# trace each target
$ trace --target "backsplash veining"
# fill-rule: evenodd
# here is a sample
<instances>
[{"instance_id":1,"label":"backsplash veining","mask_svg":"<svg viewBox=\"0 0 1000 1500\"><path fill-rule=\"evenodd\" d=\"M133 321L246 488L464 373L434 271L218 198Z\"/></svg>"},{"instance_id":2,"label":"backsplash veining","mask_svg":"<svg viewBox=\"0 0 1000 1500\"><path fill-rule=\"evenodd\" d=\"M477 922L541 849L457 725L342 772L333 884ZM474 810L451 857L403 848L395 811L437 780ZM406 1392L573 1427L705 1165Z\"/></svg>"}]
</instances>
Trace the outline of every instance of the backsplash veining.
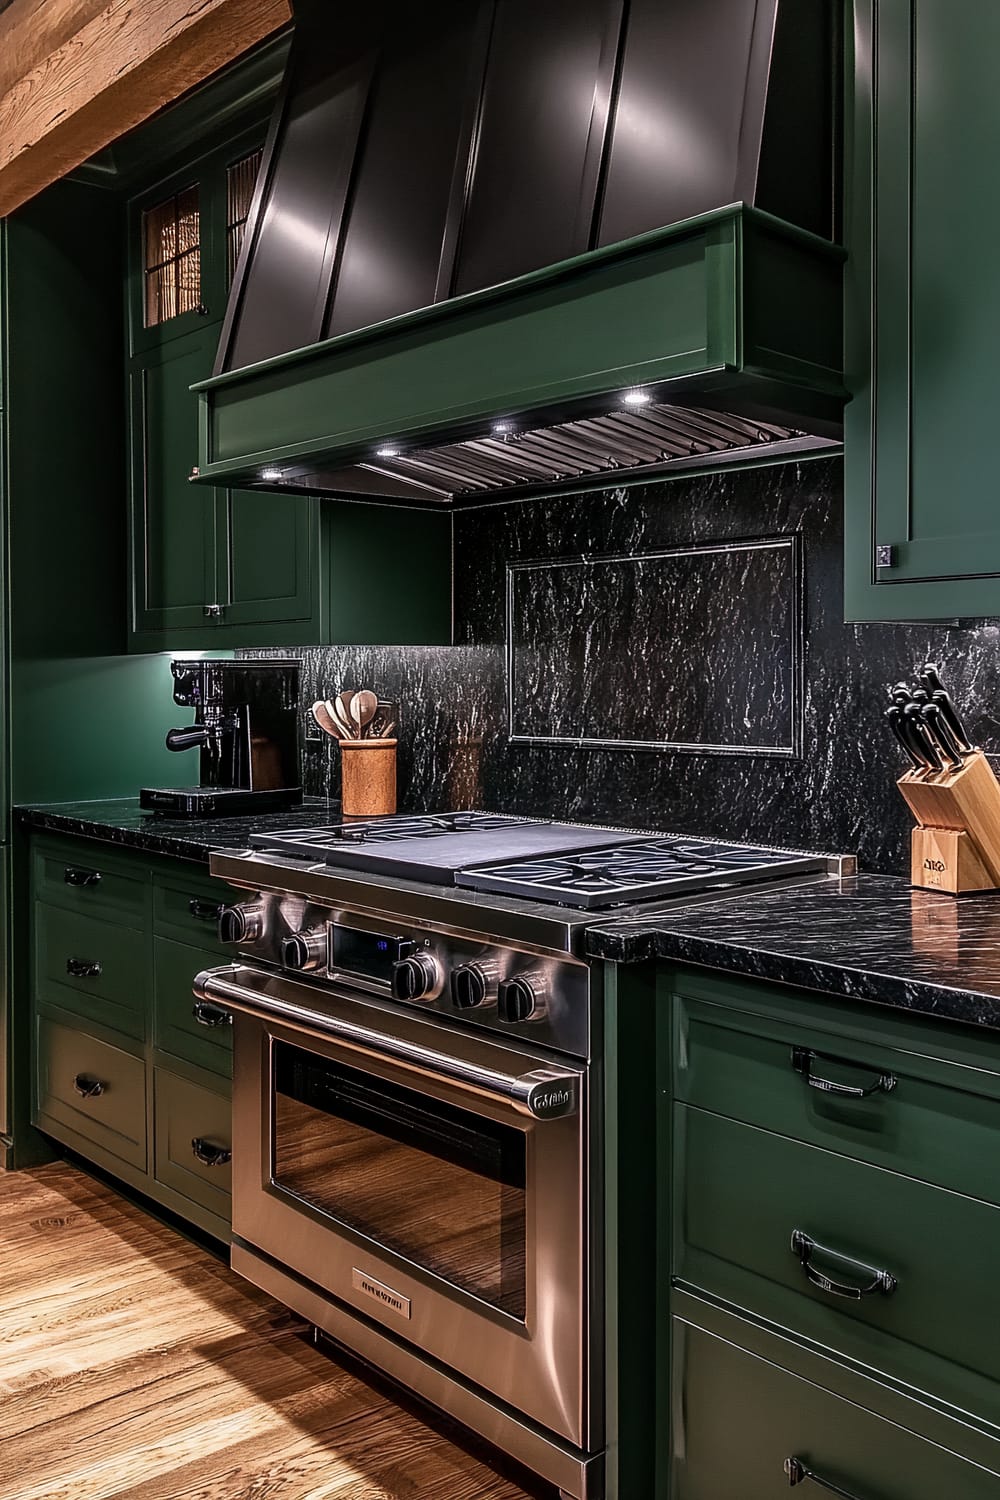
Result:
<instances>
[{"instance_id":1,"label":"backsplash veining","mask_svg":"<svg viewBox=\"0 0 1000 1500\"><path fill-rule=\"evenodd\" d=\"M344 686L371 686L400 704L399 801L403 811L471 806L853 851L870 870L902 871L910 821L892 782L902 768L900 756L881 723L886 685L928 658L938 661L978 743L1000 753L1000 621L965 627L889 625L844 626L842 618L841 460L819 459L544 500L485 507L456 519L456 647L452 648L338 647L302 651L304 707ZM505 638L508 565L595 554L628 556L800 534L802 578L801 757L605 747L508 739ZM621 720L644 693L669 721L670 663L678 609L667 594L661 609L646 612L631 637L607 638L593 697L565 678L580 665L555 650L541 610L537 647L531 651L531 724L547 733L586 699L591 720ZM697 616L711 640L716 669L703 687L731 699L746 674L740 704L758 704L764 731L784 679L776 664L787 644L773 631L774 601L762 582L756 608L748 610L746 591L706 586L700 579ZM305 783L309 792L337 791L336 748L311 740L306 749ZM567 607L584 620L609 607L605 576L566 591ZM706 722L733 722L728 705L706 701ZM521 637L530 629L530 610L518 623Z\"/></svg>"}]
</instances>

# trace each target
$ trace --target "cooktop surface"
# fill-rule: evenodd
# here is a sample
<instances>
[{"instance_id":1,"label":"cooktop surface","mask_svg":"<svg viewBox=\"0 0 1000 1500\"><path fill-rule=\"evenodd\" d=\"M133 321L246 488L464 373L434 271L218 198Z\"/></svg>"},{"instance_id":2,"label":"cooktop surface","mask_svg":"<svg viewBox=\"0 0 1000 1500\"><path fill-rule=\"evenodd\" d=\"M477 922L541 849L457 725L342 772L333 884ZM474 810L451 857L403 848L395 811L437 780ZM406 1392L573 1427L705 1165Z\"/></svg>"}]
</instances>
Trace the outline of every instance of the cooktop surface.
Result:
<instances>
[{"instance_id":1,"label":"cooktop surface","mask_svg":"<svg viewBox=\"0 0 1000 1500\"><path fill-rule=\"evenodd\" d=\"M667 834L615 829L472 811L435 815L399 815L252 835L251 844L260 854L273 853L345 870L355 870L586 909L595 909L827 868L825 857Z\"/></svg>"}]
</instances>

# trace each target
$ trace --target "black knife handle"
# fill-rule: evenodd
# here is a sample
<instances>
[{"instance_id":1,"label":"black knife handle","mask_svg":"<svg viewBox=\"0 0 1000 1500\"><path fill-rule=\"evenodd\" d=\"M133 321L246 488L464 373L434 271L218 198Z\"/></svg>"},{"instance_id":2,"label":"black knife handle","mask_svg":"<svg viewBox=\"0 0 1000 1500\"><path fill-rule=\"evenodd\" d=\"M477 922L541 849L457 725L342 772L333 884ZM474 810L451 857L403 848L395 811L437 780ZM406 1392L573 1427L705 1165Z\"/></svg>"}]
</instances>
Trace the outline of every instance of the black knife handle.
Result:
<instances>
[{"instance_id":1,"label":"black knife handle","mask_svg":"<svg viewBox=\"0 0 1000 1500\"><path fill-rule=\"evenodd\" d=\"M972 742L965 729L949 694L944 689L934 690L930 700L940 708L943 716L963 752L971 753L974 748Z\"/></svg>"},{"instance_id":2,"label":"black knife handle","mask_svg":"<svg viewBox=\"0 0 1000 1500\"><path fill-rule=\"evenodd\" d=\"M905 704L898 702L895 706L898 716L897 721L901 740L915 760L921 771L933 770L933 764L926 748L925 742L911 720L905 716Z\"/></svg>"},{"instance_id":3,"label":"black knife handle","mask_svg":"<svg viewBox=\"0 0 1000 1500\"><path fill-rule=\"evenodd\" d=\"M885 710L884 716L897 740L903 749L914 769L925 769L925 763L910 743L905 731L902 716L902 709L898 705L894 705Z\"/></svg>"},{"instance_id":4,"label":"black knife handle","mask_svg":"<svg viewBox=\"0 0 1000 1500\"><path fill-rule=\"evenodd\" d=\"M919 743L928 766L935 771L944 770L944 762L921 717L921 706L913 701L903 709L904 721L909 727L915 739Z\"/></svg>"},{"instance_id":5,"label":"black knife handle","mask_svg":"<svg viewBox=\"0 0 1000 1500\"><path fill-rule=\"evenodd\" d=\"M917 674L929 694L940 691L944 691L944 685L940 675L939 669L935 663L929 662L920 668Z\"/></svg>"},{"instance_id":6,"label":"black knife handle","mask_svg":"<svg viewBox=\"0 0 1000 1500\"><path fill-rule=\"evenodd\" d=\"M921 705L921 717L928 731L955 768L960 768L964 763L962 749L955 738L940 706L932 702Z\"/></svg>"}]
</instances>

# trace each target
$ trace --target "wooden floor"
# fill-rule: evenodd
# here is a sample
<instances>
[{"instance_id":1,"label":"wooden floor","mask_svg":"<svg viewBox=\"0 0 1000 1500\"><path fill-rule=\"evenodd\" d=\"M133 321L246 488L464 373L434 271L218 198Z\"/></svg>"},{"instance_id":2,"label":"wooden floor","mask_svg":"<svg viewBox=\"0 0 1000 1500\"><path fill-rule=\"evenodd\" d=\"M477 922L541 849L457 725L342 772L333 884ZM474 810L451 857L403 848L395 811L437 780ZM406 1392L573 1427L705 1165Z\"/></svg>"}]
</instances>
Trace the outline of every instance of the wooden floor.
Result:
<instances>
[{"instance_id":1,"label":"wooden floor","mask_svg":"<svg viewBox=\"0 0 1000 1500\"><path fill-rule=\"evenodd\" d=\"M473 1454L312 1345L302 1322L228 1271L228 1266L74 1167L57 1163L24 1173L0 1173L0 1500L293 1500L529 1500L528 1491L494 1469L486 1453Z\"/></svg>"}]
</instances>

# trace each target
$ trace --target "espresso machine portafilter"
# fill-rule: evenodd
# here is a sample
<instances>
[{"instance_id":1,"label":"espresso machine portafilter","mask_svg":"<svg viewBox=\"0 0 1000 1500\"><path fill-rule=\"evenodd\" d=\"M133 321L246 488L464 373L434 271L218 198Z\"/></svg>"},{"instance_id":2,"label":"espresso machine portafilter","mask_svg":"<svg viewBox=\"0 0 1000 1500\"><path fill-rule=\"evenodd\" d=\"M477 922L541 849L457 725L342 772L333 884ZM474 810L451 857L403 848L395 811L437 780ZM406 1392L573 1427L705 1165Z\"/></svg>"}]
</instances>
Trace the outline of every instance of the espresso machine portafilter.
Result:
<instances>
[{"instance_id":1,"label":"espresso machine portafilter","mask_svg":"<svg viewBox=\"0 0 1000 1500\"><path fill-rule=\"evenodd\" d=\"M285 659L248 661L207 659L202 661L176 660L171 663L175 703L195 710L194 723L168 730L166 748L179 752L197 748L200 753L200 781L198 786L145 788L140 791L140 807L165 815L193 817L281 809L301 802L298 694L299 662Z\"/></svg>"}]
</instances>

